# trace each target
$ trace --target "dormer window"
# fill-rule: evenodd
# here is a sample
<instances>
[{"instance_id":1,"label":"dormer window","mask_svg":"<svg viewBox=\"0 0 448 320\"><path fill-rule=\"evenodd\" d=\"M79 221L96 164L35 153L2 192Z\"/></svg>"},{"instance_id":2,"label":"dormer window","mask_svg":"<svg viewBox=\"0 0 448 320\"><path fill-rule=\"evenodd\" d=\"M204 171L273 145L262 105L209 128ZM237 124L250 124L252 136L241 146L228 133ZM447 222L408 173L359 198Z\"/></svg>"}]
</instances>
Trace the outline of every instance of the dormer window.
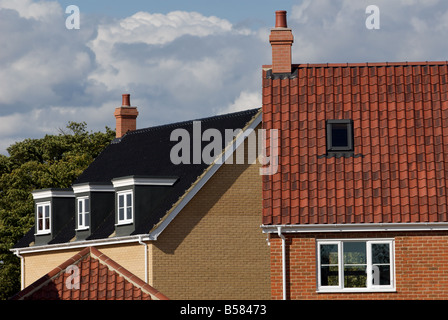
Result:
<instances>
[{"instance_id":1,"label":"dormer window","mask_svg":"<svg viewBox=\"0 0 448 320\"><path fill-rule=\"evenodd\" d=\"M133 194L132 190L127 190L129 191L125 191L119 192L118 191L117 196L118 204L117 202L118 214L118 224L126 224L133 223Z\"/></svg>"},{"instance_id":2,"label":"dormer window","mask_svg":"<svg viewBox=\"0 0 448 320\"><path fill-rule=\"evenodd\" d=\"M89 228L90 224L90 201L89 197L81 197L83 198L78 198L77 202L78 222L78 229L85 229Z\"/></svg>"},{"instance_id":3,"label":"dormer window","mask_svg":"<svg viewBox=\"0 0 448 320\"><path fill-rule=\"evenodd\" d=\"M345 153L354 151L353 136L353 129L352 120L344 119L342 120L327 120L327 152L332 153L336 153L341 152Z\"/></svg>"},{"instance_id":4,"label":"dormer window","mask_svg":"<svg viewBox=\"0 0 448 320\"><path fill-rule=\"evenodd\" d=\"M39 203L36 205L37 209L37 234L47 234L51 232L51 207L50 202L46 202L44 203Z\"/></svg>"}]
</instances>

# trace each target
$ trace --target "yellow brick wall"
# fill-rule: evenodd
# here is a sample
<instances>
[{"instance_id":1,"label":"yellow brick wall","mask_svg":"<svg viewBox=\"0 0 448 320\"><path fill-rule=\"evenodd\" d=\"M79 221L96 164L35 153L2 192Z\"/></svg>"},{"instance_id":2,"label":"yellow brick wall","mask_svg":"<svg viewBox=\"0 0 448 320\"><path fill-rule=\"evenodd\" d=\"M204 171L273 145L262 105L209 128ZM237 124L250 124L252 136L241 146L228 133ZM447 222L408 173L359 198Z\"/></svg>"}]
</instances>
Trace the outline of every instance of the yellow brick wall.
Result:
<instances>
[{"instance_id":1,"label":"yellow brick wall","mask_svg":"<svg viewBox=\"0 0 448 320\"><path fill-rule=\"evenodd\" d=\"M258 163L253 165L241 164L224 164L163 232L153 246L153 282L153 286L172 299L270 299L269 248L266 242L266 237L261 230L262 189Z\"/></svg>"}]
</instances>

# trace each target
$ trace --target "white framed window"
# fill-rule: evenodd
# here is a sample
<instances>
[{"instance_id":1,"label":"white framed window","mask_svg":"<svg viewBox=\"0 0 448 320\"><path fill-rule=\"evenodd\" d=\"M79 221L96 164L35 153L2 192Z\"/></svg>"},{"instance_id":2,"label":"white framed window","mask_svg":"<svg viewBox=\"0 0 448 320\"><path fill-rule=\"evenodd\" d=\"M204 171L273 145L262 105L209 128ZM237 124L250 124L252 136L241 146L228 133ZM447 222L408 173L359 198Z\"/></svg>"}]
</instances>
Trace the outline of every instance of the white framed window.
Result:
<instances>
[{"instance_id":1,"label":"white framed window","mask_svg":"<svg viewBox=\"0 0 448 320\"><path fill-rule=\"evenodd\" d=\"M50 202L46 202L42 203L38 203L36 206L37 214L37 224L36 222L37 230L37 234L47 234L51 232L51 206Z\"/></svg>"},{"instance_id":2,"label":"white framed window","mask_svg":"<svg viewBox=\"0 0 448 320\"><path fill-rule=\"evenodd\" d=\"M132 190L128 190L128 191L117 192L117 198L118 220L118 224L128 224L133 222L133 194Z\"/></svg>"},{"instance_id":3,"label":"white framed window","mask_svg":"<svg viewBox=\"0 0 448 320\"><path fill-rule=\"evenodd\" d=\"M342 240L317 240L317 260L318 262L317 292L347 292L394 291L395 287L394 272L395 268L394 263L394 241L391 239L346 239Z\"/></svg>"},{"instance_id":4,"label":"white framed window","mask_svg":"<svg viewBox=\"0 0 448 320\"><path fill-rule=\"evenodd\" d=\"M89 197L82 197L77 199L77 205L78 225L78 230L87 229L89 228L90 224L90 201Z\"/></svg>"}]
</instances>

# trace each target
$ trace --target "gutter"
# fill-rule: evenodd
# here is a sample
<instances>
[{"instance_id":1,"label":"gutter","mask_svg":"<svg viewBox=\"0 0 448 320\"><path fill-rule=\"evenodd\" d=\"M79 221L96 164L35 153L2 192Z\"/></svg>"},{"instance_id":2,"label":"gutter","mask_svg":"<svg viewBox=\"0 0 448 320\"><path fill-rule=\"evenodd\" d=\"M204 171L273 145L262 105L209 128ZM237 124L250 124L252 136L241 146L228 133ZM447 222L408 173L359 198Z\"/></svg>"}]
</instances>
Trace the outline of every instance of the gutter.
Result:
<instances>
[{"instance_id":1,"label":"gutter","mask_svg":"<svg viewBox=\"0 0 448 320\"><path fill-rule=\"evenodd\" d=\"M277 232L278 236L282 239L282 276L283 296L283 300L286 300L286 241L285 237L282 233L282 227L280 226L277 227Z\"/></svg>"},{"instance_id":2,"label":"gutter","mask_svg":"<svg viewBox=\"0 0 448 320\"><path fill-rule=\"evenodd\" d=\"M30 247L16 248L10 249L15 255L20 256L21 254L41 252L54 251L59 250L79 248L83 248L93 246L101 246L118 244L147 241L154 240L149 234L141 234L139 235L118 237L90 240L76 241L65 243L57 244L53 244L38 246Z\"/></svg>"}]
</instances>

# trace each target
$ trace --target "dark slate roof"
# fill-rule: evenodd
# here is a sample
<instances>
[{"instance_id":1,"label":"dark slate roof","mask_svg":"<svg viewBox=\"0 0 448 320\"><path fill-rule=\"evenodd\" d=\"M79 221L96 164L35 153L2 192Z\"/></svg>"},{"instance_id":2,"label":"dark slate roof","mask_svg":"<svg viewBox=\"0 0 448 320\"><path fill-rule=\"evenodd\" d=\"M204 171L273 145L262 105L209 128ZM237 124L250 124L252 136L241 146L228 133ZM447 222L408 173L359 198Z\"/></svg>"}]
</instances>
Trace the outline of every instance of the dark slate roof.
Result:
<instances>
[{"instance_id":1,"label":"dark slate roof","mask_svg":"<svg viewBox=\"0 0 448 320\"><path fill-rule=\"evenodd\" d=\"M225 129L243 129L254 117L261 110L258 108L234 113L152 127L129 132L120 139L115 139L91 164L77 179L73 184L110 182L114 178L130 176L177 177L178 179L167 196L150 213L143 222L139 224L131 235L147 233L159 222L185 192L197 179L209 165L204 163L198 164L184 164L174 165L170 159L170 151L179 141L170 141L171 132L176 129L186 129L192 138L193 126L193 121L201 121L201 132L211 128L219 130L224 138ZM97 229L92 231L87 240L107 238L114 232L115 215L113 211L108 214L103 222ZM68 242L75 237L75 212L72 219L55 236L48 244L52 244ZM34 240L34 227L13 247L17 248L28 247ZM202 148L211 142L202 142Z\"/></svg>"}]
</instances>

